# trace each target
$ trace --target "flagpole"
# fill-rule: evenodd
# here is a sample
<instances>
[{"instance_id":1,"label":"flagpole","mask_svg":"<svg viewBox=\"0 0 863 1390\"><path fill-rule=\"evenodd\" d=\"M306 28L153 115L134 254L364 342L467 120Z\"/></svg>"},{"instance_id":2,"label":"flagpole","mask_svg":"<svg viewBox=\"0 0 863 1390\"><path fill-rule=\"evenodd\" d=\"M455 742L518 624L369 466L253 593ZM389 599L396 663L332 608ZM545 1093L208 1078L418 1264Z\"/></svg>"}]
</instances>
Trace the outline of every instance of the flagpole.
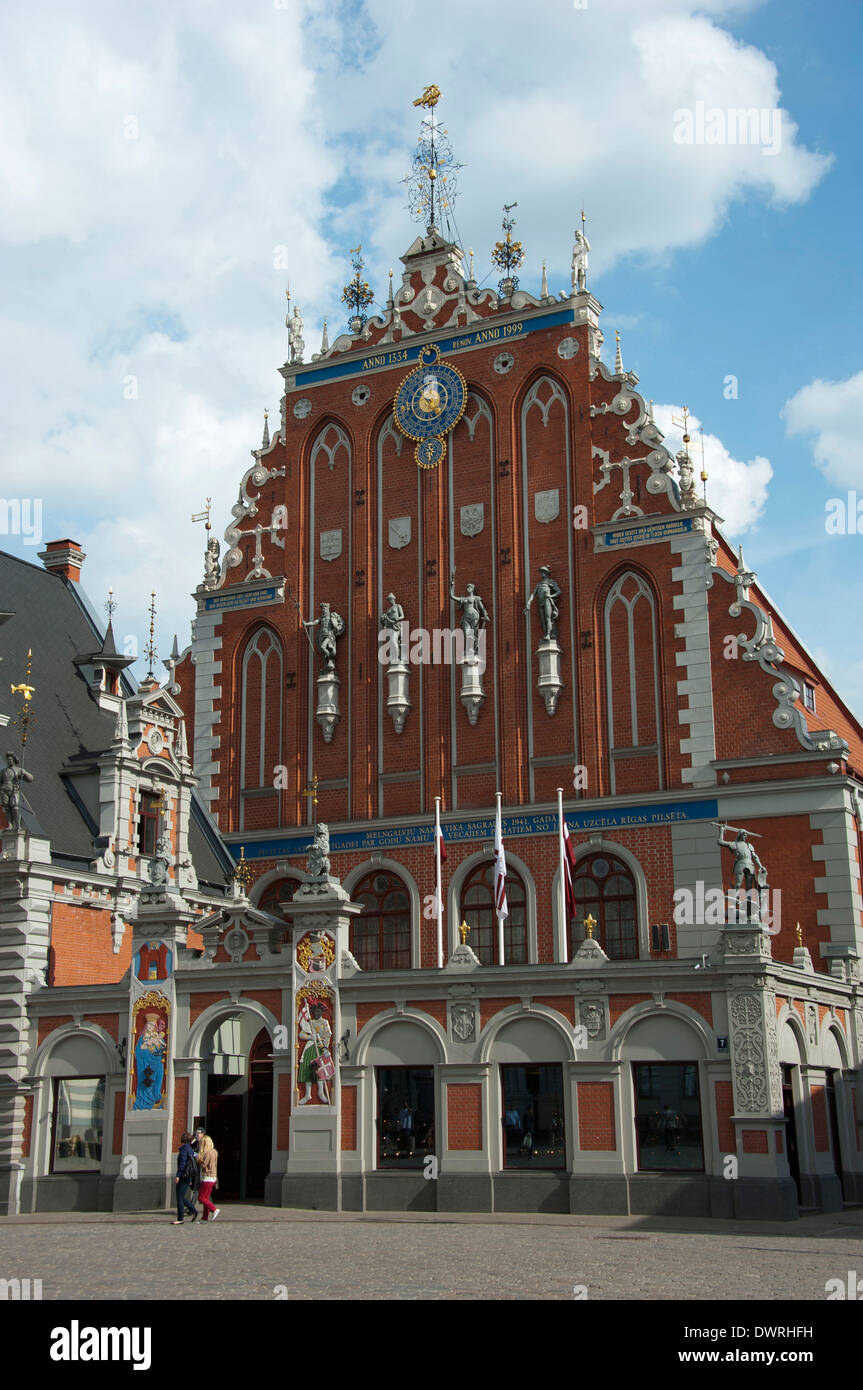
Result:
<instances>
[{"instance_id":1,"label":"flagpole","mask_svg":"<svg viewBox=\"0 0 863 1390\"><path fill-rule=\"evenodd\" d=\"M441 839L440 816L440 805L441 799L438 795L435 799L435 871L436 875L437 963L438 970L443 968L443 915L442 892L442 874L440 849Z\"/></svg>"},{"instance_id":2,"label":"flagpole","mask_svg":"<svg viewBox=\"0 0 863 1390\"><path fill-rule=\"evenodd\" d=\"M557 788L559 824L559 902L560 928L558 940L558 963L565 963L566 958L567 911L566 904L566 871L565 860L563 806L563 788Z\"/></svg>"},{"instance_id":3,"label":"flagpole","mask_svg":"<svg viewBox=\"0 0 863 1390\"><path fill-rule=\"evenodd\" d=\"M504 952L504 917L499 911L497 915L498 925L498 959L501 966L505 965ZM502 838L501 807L502 793L496 792L496 851L499 844L502 852ZM495 894L497 900L497 883L495 883Z\"/></svg>"}]
</instances>

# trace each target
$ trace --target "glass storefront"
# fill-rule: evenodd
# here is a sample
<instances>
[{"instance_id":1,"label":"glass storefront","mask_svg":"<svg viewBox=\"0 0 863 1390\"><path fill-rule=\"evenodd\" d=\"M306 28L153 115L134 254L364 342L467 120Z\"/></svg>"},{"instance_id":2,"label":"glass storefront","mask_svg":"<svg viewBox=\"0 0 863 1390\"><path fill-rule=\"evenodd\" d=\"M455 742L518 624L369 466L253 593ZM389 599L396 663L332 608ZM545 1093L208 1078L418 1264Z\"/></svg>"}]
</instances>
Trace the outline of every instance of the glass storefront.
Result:
<instances>
[{"instance_id":1,"label":"glass storefront","mask_svg":"<svg viewBox=\"0 0 863 1390\"><path fill-rule=\"evenodd\" d=\"M512 1064L500 1066L503 1113L504 1163L505 1168L542 1169L563 1169L566 1165L562 1068L559 1063L549 1064Z\"/></svg>"},{"instance_id":2,"label":"glass storefront","mask_svg":"<svg viewBox=\"0 0 863 1390\"><path fill-rule=\"evenodd\" d=\"M378 1168L390 1169L421 1168L427 1155L435 1152L434 1068L427 1067L376 1067Z\"/></svg>"},{"instance_id":3,"label":"glass storefront","mask_svg":"<svg viewBox=\"0 0 863 1390\"><path fill-rule=\"evenodd\" d=\"M636 1123L639 1171L704 1171L698 1069L696 1062L682 1063L633 1063L633 1074L636 1103Z\"/></svg>"},{"instance_id":4,"label":"glass storefront","mask_svg":"<svg viewBox=\"0 0 863 1390\"><path fill-rule=\"evenodd\" d=\"M101 1170L104 1112L105 1078L93 1078L55 1079L54 1086L52 1157L51 1172Z\"/></svg>"}]
</instances>

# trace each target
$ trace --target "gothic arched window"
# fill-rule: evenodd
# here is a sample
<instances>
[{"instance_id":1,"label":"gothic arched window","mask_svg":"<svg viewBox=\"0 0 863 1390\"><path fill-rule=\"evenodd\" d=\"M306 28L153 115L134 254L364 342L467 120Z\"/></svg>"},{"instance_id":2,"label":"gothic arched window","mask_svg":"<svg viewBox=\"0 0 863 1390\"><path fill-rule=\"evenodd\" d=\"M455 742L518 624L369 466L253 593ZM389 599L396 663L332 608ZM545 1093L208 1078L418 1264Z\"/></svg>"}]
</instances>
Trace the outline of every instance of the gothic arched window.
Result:
<instances>
[{"instance_id":1,"label":"gothic arched window","mask_svg":"<svg viewBox=\"0 0 863 1390\"><path fill-rule=\"evenodd\" d=\"M611 792L619 794L661 788L663 784L660 748L660 712L656 606L651 588L643 577L631 571L620 576L607 595L604 612L606 676L606 702Z\"/></svg>"},{"instance_id":2,"label":"gothic arched window","mask_svg":"<svg viewBox=\"0 0 863 1390\"><path fill-rule=\"evenodd\" d=\"M240 828L262 824L278 824L278 792L274 791L275 768L282 764L282 716L283 658L281 642L273 631L263 626L248 641L242 658L241 757L240 777L241 807ZM250 818L250 812L256 801L255 815Z\"/></svg>"},{"instance_id":3,"label":"gothic arched window","mask_svg":"<svg viewBox=\"0 0 863 1390\"><path fill-rule=\"evenodd\" d=\"M368 873L351 891L351 901L362 904L362 912L350 922L350 949L362 970L368 971L411 968L411 906L409 893L403 881L387 869Z\"/></svg>"},{"instance_id":4,"label":"gothic arched window","mask_svg":"<svg viewBox=\"0 0 863 1390\"><path fill-rule=\"evenodd\" d=\"M498 964L497 936L498 927L494 898L494 860L489 860L475 865L461 885L459 904L459 924L465 921L470 928L468 943L484 966ZM504 960L506 964L527 964L527 901L524 883L518 874L508 865L506 883L508 915L504 920Z\"/></svg>"},{"instance_id":5,"label":"gothic arched window","mask_svg":"<svg viewBox=\"0 0 863 1390\"><path fill-rule=\"evenodd\" d=\"M277 917L281 915L279 909L279 903L291 901L299 884L297 880L290 878L283 878L270 883L253 905L262 911L266 911Z\"/></svg>"},{"instance_id":6,"label":"gothic arched window","mask_svg":"<svg viewBox=\"0 0 863 1390\"><path fill-rule=\"evenodd\" d=\"M610 854L600 852L581 860L577 865L574 876L575 918L578 925L575 935L578 942L585 933L581 929L586 918L590 916L594 919L593 938L599 942L610 960L638 959L638 934L636 886L631 871L621 860Z\"/></svg>"}]
</instances>

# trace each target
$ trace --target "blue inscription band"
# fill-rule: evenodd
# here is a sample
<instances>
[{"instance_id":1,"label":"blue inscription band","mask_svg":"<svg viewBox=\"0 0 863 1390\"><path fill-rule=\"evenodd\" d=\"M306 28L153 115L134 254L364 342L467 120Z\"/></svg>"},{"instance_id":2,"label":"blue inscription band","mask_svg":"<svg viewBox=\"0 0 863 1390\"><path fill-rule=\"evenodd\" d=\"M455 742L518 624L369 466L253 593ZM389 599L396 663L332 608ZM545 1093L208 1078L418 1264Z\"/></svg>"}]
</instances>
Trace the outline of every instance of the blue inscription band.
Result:
<instances>
[{"instance_id":1,"label":"blue inscription band","mask_svg":"<svg viewBox=\"0 0 863 1390\"><path fill-rule=\"evenodd\" d=\"M586 833L595 830L671 824L688 821L718 819L718 804L715 799L702 801L565 812L565 818L572 834ZM433 844L434 822L428 824L330 833L330 852L371 851ZM246 860L291 857L303 854L311 843L311 834L307 831L274 840L258 841L244 840L241 835L224 835L236 859L242 845ZM558 833L557 813L552 811L541 815L510 814L502 817L503 838ZM494 840L494 818L477 818L443 825L444 840L448 843Z\"/></svg>"}]
</instances>

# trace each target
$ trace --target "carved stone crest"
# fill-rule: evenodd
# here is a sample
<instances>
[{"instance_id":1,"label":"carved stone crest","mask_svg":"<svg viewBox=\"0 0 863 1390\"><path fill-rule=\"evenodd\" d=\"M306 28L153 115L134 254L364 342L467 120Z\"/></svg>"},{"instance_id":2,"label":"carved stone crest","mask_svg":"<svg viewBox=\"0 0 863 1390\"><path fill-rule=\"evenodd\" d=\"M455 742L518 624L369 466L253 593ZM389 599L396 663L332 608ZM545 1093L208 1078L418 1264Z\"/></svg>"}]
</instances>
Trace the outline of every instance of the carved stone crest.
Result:
<instances>
[{"instance_id":1,"label":"carved stone crest","mask_svg":"<svg viewBox=\"0 0 863 1390\"><path fill-rule=\"evenodd\" d=\"M475 1009L473 1003L458 1003L451 1006L451 1031L454 1039L461 1042L471 1041L475 1038L476 1024Z\"/></svg>"},{"instance_id":2,"label":"carved stone crest","mask_svg":"<svg viewBox=\"0 0 863 1390\"><path fill-rule=\"evenodd\" d=\"M603 1003L595 1000L587 1000L579 1002L579 1021L585 1027L588 1037L593 1039L605 1037L605 1008Z\"/></svg>"},{"instance_id":3,"label":"carved stone crest","mask_svg":"<svg viewBox=\"0 0 863 1390\"><path fill-rule=\"evenodd\" d=\"M342 552L342 529L335 529L320 533L320 558L325 561L332 561L338 558Z\"/></svg>"},{"instance_id":4,"label":"carved stone crest","mask_svg":"<svg viewBox=\"0 0 863 1390\"><path fill-rule=\"evenodd\" d=\"M536 520L542 523L549 523L557 518L559 514L559 488L536 493L534 497L534 508Z\"/></svg>"},{"instance_id":5,"label":"carved stone crest","mask_svg":"<svg viewBox=\"0 0 863 1390\"><path fill-rule=\"evenodd\" d=\"M391 548L402 549L410 543L412 530L411 525L411 518L408 516L391 519L388 524L388 540Z\"/></svg>"},{"instance_id":6,"label":"carved stone crest","mask_svg":"<svg viewBox=\"0 0 863 1390\"><path fill-rule=\"evenodd\" d=\"M460 507L460 529L462 534L469 537L475 536L482 532L484 525L484 503L478 503Z\"/></svg>"}]
</instances>

